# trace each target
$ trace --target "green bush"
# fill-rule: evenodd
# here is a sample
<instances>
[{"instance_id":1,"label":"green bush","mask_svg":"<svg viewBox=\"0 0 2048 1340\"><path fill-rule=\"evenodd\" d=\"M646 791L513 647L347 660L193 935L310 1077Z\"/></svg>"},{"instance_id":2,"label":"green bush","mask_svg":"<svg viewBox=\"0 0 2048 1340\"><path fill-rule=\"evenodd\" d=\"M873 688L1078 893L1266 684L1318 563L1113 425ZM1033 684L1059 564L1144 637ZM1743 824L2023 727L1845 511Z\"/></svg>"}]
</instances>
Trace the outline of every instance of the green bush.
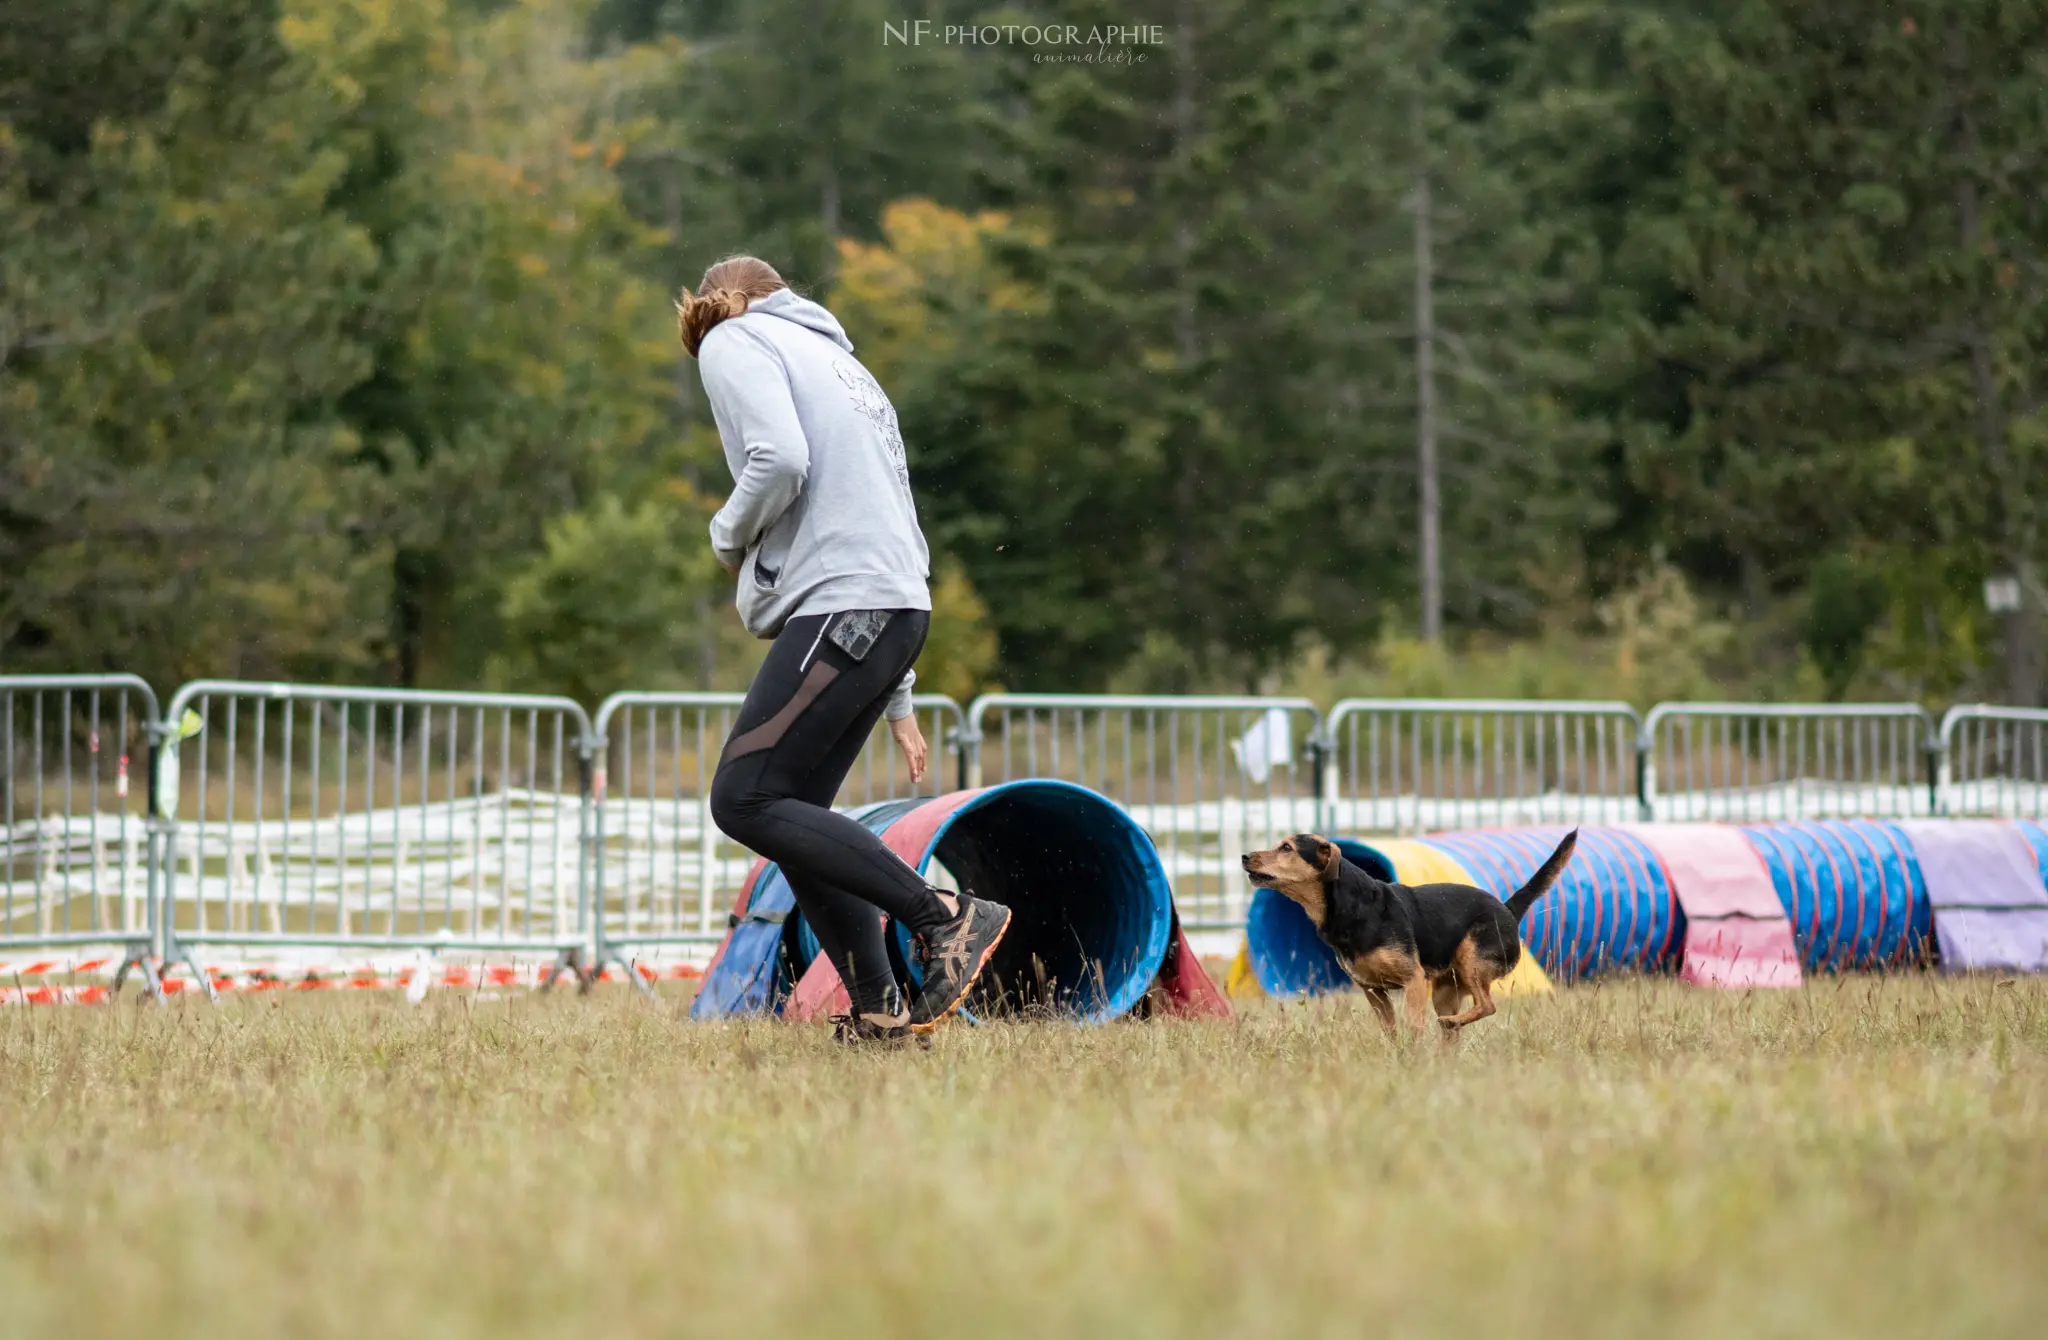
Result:
<instances>
[{"instance_id":1,"label":"green bush","mask_svg":"<svg viewBox=\"0 0 2048 1340\"><path fill-rule=\"evenodd\" d=\"M617 689L694 687L703 620L723 611L729 600L716 584L721 577L703 536L704 507L685 485L671 482L650 499L631 506L608 494L589 508L564 514L547 525L543 550L508 577L500 610L506 632L506 647L493 661L493 679L506 687L567 694L591 706Z\"/></svg>"}]
</instances>

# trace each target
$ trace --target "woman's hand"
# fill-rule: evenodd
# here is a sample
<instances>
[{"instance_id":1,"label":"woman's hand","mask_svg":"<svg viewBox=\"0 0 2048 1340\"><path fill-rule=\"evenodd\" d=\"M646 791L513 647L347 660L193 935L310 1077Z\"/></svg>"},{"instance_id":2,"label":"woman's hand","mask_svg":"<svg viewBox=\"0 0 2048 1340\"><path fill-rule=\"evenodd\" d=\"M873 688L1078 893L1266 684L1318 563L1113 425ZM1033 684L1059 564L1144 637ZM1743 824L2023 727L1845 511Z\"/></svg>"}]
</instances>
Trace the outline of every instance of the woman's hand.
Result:
<instances>
[{"instance_id":1,"label":"woman's hand","mask_svg":"<svg viewBox=\"0 0 2048 1340\"><path fill-rule=\"evenodd\" d=\"M913 712L889 723L890 732L908 764L912 783L921 781L928 762L928 749L917 720L917 715Z\"/></svg>"}]
</instances>

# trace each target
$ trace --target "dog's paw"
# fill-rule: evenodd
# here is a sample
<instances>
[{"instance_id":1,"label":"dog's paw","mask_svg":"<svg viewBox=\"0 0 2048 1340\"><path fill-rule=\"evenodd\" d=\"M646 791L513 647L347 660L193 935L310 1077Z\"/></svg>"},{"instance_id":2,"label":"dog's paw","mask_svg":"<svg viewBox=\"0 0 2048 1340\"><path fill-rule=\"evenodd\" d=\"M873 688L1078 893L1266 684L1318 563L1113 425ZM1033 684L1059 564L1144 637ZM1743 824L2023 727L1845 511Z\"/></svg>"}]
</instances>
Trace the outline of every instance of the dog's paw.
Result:
<instances>
[{"instance_id":1,"label":"dog's paw","mask_svg":"<svg viewBox=\"0 0 2048 1340\"><path fill-rule=\"evenodd\" d=\"M1462 1027L1457 1021L1450 1017L1440 1016L1436 1020L1446 1033L1455 1033Z\"/></svg>"}]
</instances>

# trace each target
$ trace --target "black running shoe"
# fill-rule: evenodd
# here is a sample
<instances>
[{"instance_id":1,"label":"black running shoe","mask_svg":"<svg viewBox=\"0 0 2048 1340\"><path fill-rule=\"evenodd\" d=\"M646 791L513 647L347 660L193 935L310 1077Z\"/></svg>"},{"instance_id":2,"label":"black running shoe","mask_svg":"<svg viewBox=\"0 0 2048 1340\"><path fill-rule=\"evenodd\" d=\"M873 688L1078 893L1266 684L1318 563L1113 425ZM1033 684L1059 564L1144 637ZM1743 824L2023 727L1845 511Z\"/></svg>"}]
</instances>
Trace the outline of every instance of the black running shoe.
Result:
<instances>
[{"instance_id":1,"label":"black running shoe","mask_svg":"<svg viewBox=\"0 0 2048 1340\"><path fill-rule=\"evenodd\" d=\"M922 987L911 1003L910 1028L916 1034L928 1033L962 1005L1010 925L1011 912L1006 906L964 894L959 895L959 912L949 921L916 939L915 951L923 972Z\"/></svg>"},{"instance_id":2,"label":"black running shoe","mask_svg":"<svg viewBox=\"0 0 2048 1340\"><path fill-rule=\"evenodd\" d=\"M835 1042L850 1046L877 1044L886 1047L901 1045L912 1040L911 1011L904 1005L899 991L891 987L884 1004L895 1007L893 1014L868 1014L849 1008L848 1014L831 1016Z\"/></svg>"},{"instance_id":3,"label":"black running shoe","mask_svg":"<svg viewBox=\"0 0 2048 1340\"><path fill-rule=\"evenodd\" d=\"M887 1048L923 1040L912 1034L908 1016L907 1012L891 1017L882 1017L854 1014L831 1016L834 1041L850 1047L876 1045Z\"/></svg>"}]
</instances>

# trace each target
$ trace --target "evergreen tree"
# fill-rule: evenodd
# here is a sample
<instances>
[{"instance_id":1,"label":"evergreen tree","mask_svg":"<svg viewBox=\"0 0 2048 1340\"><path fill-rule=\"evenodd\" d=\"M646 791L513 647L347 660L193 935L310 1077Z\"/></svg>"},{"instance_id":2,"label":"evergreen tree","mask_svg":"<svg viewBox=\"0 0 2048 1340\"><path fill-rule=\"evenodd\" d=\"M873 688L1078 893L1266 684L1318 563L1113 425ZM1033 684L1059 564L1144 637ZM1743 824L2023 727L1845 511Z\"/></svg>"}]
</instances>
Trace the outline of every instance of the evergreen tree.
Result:
<instances>
[{"instance_id":1,"label":"evergreen tree","mask_svg":"<svg viewBox=\"0 0 2048 1340\"><path fill-rule=\"evenodd\" d=\"M380 611L373 492L345 466L360 444L335 406L369 368L351 323L376 281L376 250L362 229L324 207L350 165L338 146L353 109L347 97L296 60L273 7L107 0L84 7L35 1L12 7L0 35L0 228L0 663L21 670L133 669L164 683L200 674L358 673L373 652Z\"/></svg>"},{"instance_id":2,"label":"evergreen tree","mask_svg":"<svg viewBox=\"0 0 2048 1340\"><path fill-rule=\"evenodd\" d=\"M1556 335L1559 321L1587 296L1567 222L1540 206L1544 167L1506 94L1465 74L1465 64L1510 81L1525 53L1514 23L1499 15L1475 25L1460 5L1329 6L1303 27L1306 68L1321 71L1325 91L1302 119L1330 129L1310 142L1284 189L1302 217L1296 231L1318 271L1317 355L1299 393L1318 407L1335 435L1324 477L1348 510L1365 514L1379 545L1343 553L1328 572L1348 582L1350 617L1338 643L1356 645L1385 606L1399 605L1430 635L1445 617L1467 627L1530 625L1546 593L1571 580L1587 533L1605 520L1595 466L1595 435L1564 403L1590 373L1587 351Z\"/></svg>"},{"instance_id":3,"label":"evergreen tree","mask_svg":"<svg viewBox=\"0 0 2048 1340\"><path fill-rule=\"evenodd\" d=\"M1711 28L1672 22L1653 30L1644 72L1668 100L1685 150L1683 224L1670 253L1693 300L1662 346L1693 369L1691 415L1683 432L1645 439L1636 462L1641 477L1667 501L1669 522L1727 545L1777 590L1798 586L1821 558L1843 551L1889 572L1904 626L1967 618L1982 577L2000 571L2038 572L2043 542L2033 482L2043 475L2042 339L2048 338L2048 211L2038 187L2048 149L2048 96L2037 63L2048 34L2048 9L2025 3L1928 3L1903 11L1815 1L1729 6ZM2007 637L2006 691L2021 702L2038 695L2042 672L2031 617ZM1919 658L1915 677L1939 681L1944 668Z\"/></svg>"},{"instance_id":4,"label":"evergreen tree","mask_svg":"<svg viewBox=\"0 0 2048 1340\"><path fill-rule=\"evenodd\" d=\"M1418 452L1424 387L1435 390L1447 604L1463 622L1529 619L1543 574L1600 514L1590 438L1557 401L1582 360L1543 346L1543 319L1573 278L1547 269L1556 238L1526 206L1527 189L1488 144L1489 119L1446 56L1456 29L1443 8L1306 1L1255 6L1174 2L1124 14L1167 34L1142 65L1048 67L1015 57L1007 68L1019 107L1002 197L1047 240L1019 250L1020 265L1048 297L1043 314L1008 322L962 367L945 370L942 403L913 406L920 439L941 464L931 492L946 524L978 528L968 568L1003 624L1005 662L1050 682L1096 682L1151 638L1168 687L1206 671L1251 679L1311 631L1346 648L1362 645L1387 610L1418 609ZM1047 15L1083 27L1116 19L1104 6L1071 5ZM1435 307L1438 327L1426 339L1417 322L1423 297Z\"/></svg>"}]
</instances>

